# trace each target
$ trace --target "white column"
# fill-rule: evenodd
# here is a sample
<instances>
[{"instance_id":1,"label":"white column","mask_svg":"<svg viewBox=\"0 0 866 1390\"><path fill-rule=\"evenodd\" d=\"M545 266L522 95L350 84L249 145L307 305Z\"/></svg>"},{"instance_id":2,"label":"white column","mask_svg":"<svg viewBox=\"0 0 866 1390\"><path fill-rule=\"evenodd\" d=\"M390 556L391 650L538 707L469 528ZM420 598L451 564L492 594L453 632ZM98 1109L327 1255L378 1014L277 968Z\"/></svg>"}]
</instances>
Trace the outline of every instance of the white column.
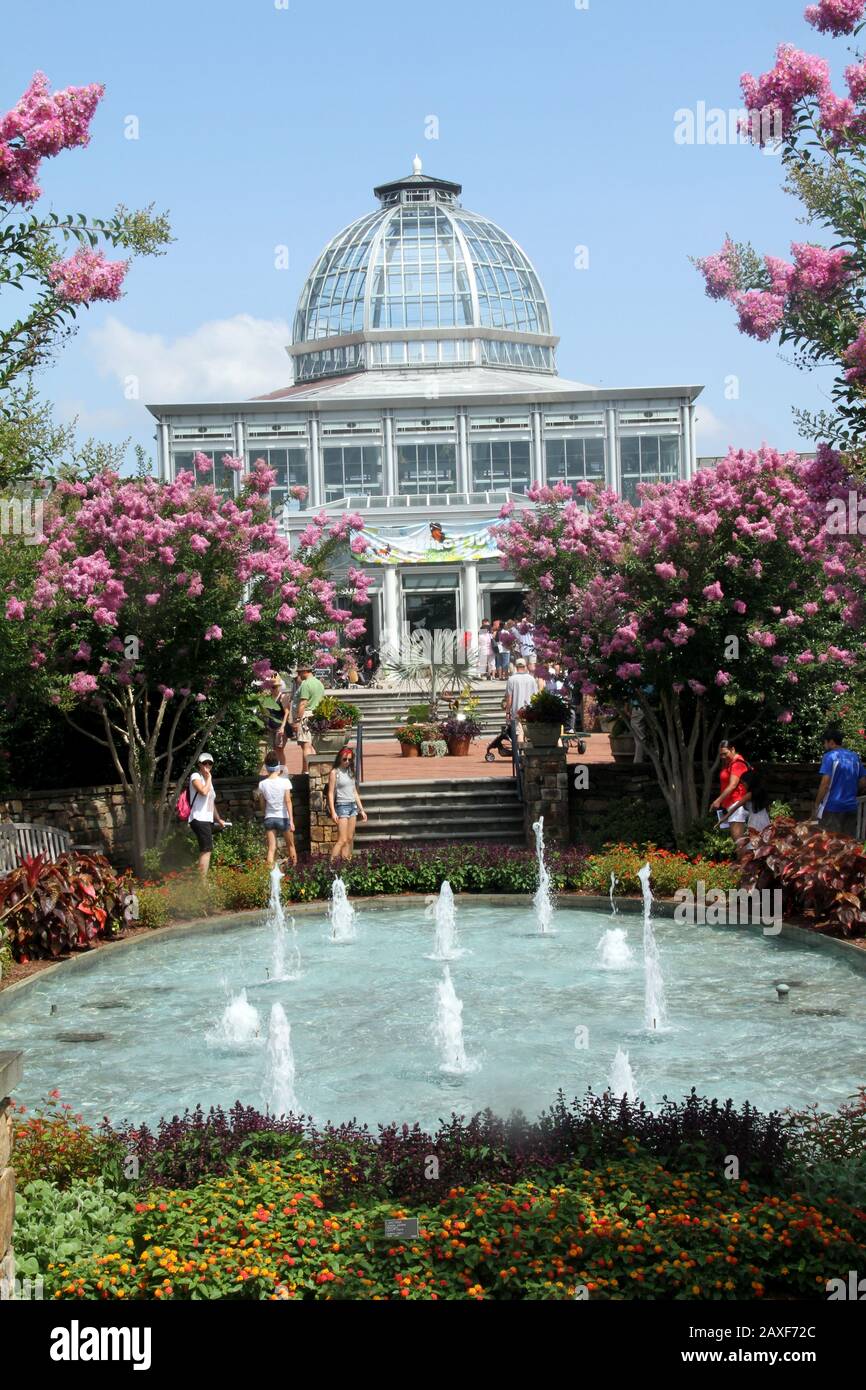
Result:
<instances>
[{"instance_id":1,"label":"white column","mask_svg":"<svg viewBox=\"0 0 866 1390\"><path fill-rule=\"evenodd\" d=\"M399 594L398 571L393 567L386 564L383 568L383 588L384 622L379 647L384 651L390 648L395 653L399 646L402 630L399 608Z\"/></svg>"},{"instance_id":2,"label":"white column","mask_svg":"<svg viewBox=\"0 0 866 1390\"><path fill-rule=\"evenodd\" d=\"M461 611L462 623L461 634L470 633L470 639L467 645L467 657L471 669L477 668L477 637L480 620L479 615L479 589L477 564L473 562L465 562L461 572Z\"/></svg>"},{"instance_id":3,"label":"white column","mask_svg":"<svg viewBox=\"0 0 866 1390\"><path fill-rule=\"evenodd\" d=\"M167 482L172 480L172 467L170 447L169 427L167 421L161 421L159 426L158 465L158 472L162 481Z\"/></svg>"},{"instance_id":4,"label":"white column","mask_svg":"<svg viewBox=\"0 0 866 1390\"><path fill-rule=\"evenodd\" d=\"M620 493L620 474L617 441L616 422L616 413L614 408L608 408L606 413L607 419L606 444L606 485Z\"/></svg>"},{"instance_id":5,"label":"white column","mask_svg":"<svg viewBox=\"0 0 866 1390\"><path fill-rule=\"evenodd\" d=\"M468 424L465 412L458 410L457 419L458 436L457 449L457 493L467 493L473 491L470 453L468 441Z\"/></svg>"},{"instance_id":6,"label":"white column","mask_svg":"<svg viewBox=\"0 0 866 1390\"><path fill-rule=\"evenodd\" d=\"M689 432L691 451L691 472L690 476L694 476L699 470L698 457L698 446L696 434L696 405L693 403L688 406Z\"/></svg>"},{"instance_id":7,"label":"white column","mask_svg":"<svg viewBox=\"0 0 866 1390\"><path fill-rule=\"evenodd\" d=\"M532 469L531 476L537 484L544 485L546 481L546 471L543 447L541 411L535 408L531 413L532 449Z\"/></svg>"},{"instance_id":8,"label":"white column","mask_svg":"<svg viewBox=\"0 0 866 1390\"><path fill-rule=\"evenodd\" d=\"M319 421L316 416L312 416L310 422L310 457L309 461L310 477L310 487L309 500L311 507L316 508L321 505L324 495L323 464L319 441Z\"/></svg>"},{"instance_id":9,"label":"white column","mask_svg":"<svg viewBox=\"0 0 866 1390\"><path fill-rule=\"evenodd\" d=\"M387 496L396 495L399 490L397 476L394 440L394 424L393 417L386 415L383 422L384 428L384 491Z\"/></svg>"},{"instance_id":10,"label":"white column","mask_svg":"<svg viewBox=\"0 0 866 1390\"><path fill-rule=\"evenodd\" d=\"M246 466L246 449L245 426L243 420L239 419L234 422L235 450L235 455L243 460ZM233 491L235 496L239 494L241 483L241 473L235 472L232 478ZM245 466L243 472L248 471Z\"/></svg>"}]
</instances>

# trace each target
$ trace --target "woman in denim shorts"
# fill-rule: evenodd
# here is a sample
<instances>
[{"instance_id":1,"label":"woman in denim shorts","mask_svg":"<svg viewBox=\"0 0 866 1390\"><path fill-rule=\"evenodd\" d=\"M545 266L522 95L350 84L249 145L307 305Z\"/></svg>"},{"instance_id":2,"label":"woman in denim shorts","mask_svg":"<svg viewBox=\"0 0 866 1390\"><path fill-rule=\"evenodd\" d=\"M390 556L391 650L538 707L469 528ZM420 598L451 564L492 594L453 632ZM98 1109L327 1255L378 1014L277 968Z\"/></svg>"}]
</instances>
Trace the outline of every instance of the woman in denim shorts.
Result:
<instances>
[{"instance_id":1,"label":"woman in denim shorts","mask_svg":"<svg viewBox=\"0 0 866 1390\"><path fill-rule=\"evenodd\" d=\"M352 858L356 819L359 814L365 823L368 819L358 792L355 777L354 755L351 748L345 747L337 754L328 779L328 806L331 817L338 828L337 839L330 856L330 866L336 869L341 862L350 862Z\"/></svg>"}]
</instances>

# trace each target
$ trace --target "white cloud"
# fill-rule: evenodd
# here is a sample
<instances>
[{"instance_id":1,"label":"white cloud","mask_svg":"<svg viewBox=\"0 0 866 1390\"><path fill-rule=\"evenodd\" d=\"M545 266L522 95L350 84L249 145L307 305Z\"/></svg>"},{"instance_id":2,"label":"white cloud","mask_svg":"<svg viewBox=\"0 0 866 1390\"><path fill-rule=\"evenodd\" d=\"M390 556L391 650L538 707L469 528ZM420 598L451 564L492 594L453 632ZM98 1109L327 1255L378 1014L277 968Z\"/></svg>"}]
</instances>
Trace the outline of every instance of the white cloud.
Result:
<instances>
[{"instance_id":1,"label":"white cloud","mask_svg":"<svg viewBox=\"0 0 866 1390\"><path fill-rule=\"evenodd\" d=\"M93 408L81 399L63 399L56 404L55 413L58 419L65 423L75 423L79 436L128 430L133 417L129 409L103 408Z\"/></svg>"},{"instance_id":2,"label":"white cloud","mask_svg":"<svg viewBox=\"0 0 866 1390\"><path fill-rule=\"evenodd\" d=\"M136 379L139 400L152 403L233 400L244 400L291 384L291 363L284 350L292 336L285 320L264 321L242 313L230 318L205 323L187 335L168 341L161 335L136 331L112 316L88 335L101 375L115 377L126 392L130 379Z\"/></svg>"},{"instance_id":3,"label":"white cloud","mask_svg":"<svg viewBox=\"0 0 866 1390\"><path fill-rule=\"evenodd\" d=\"M731 427L729 423L724 422L707 406L698 401L696 407L696 438L698 455L711 456L726 452L731 434Z\"/></svg>"}]
</instances>

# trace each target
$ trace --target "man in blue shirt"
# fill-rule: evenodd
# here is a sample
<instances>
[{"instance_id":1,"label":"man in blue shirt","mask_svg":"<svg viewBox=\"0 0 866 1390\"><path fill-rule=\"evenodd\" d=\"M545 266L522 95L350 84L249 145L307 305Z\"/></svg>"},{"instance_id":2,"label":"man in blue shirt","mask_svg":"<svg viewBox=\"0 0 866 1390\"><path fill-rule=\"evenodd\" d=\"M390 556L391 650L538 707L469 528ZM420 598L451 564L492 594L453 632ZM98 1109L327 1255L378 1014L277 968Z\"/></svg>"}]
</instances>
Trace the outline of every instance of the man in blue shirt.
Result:
<instances>
[{"instance_id":1,"label":"man in blue shirt","mask_svg":"<svg viewBox=\"0 0 866 1390\"><path fill-rule=\"evenodd\" d=\"M814 818L820 821L822 829L854 837L856 832L858 795L862 795L861 783L866 784L866 769L857 753L843 746L844 733L838 726L829 726L824 733L824 755L820 768L821 778L816 799Z\"/></svg>"}]
</instances>

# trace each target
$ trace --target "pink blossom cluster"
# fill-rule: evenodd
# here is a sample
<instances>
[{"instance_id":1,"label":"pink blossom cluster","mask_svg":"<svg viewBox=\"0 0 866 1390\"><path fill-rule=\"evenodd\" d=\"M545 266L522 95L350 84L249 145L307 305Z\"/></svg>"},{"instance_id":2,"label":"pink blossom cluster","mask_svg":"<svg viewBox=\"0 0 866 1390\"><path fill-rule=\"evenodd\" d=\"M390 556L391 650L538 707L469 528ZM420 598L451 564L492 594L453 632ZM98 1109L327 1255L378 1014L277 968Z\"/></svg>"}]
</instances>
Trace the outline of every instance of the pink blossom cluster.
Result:
<instances>
[{"instance_id":1,"label":"pink blossom cluster","mask_svg":"<svg viewBox=\"0 0 866 1390\"><path fill-rule=\"evenodd\" d=\"M843 288L856 273L851 253L844 247L828 248L806 243L792 243L793 263L768 255L764 259L769 288L755 287L743 290L737 288L739 276L737 247L727 238L721 252L697 261L698 268L704 276L708 295L717 299L727 299L737 310L739 331L760 341L767 341L782 327L787 309L809 296L826 300Z\"/></svg>"},{"instance_id":2,"label":"pink blossom cluster","mask_svg":"<svg viewBox=\"0 0 866 1390\"><path fill-rule=\"evenodd\" d=\"M736 245L727 237L720 252L697 260L697 267L704 276L707 296L714 299L727 299L737 288L738 278Z\"/></svg>"},{"instance_id":3,"label":"pink blossom cluster","mask_svg":"<svg viewBox=\"0 0 866 1390\"><path fill-rule=\"evenodd\" d=\"M81 248L67 259L54 262L49 269L49 277L59 298L71 303L86 304L101 300L113 301L120 298L124 278L129 265L129 261L107 262L103 252Z\"/></svg>"},{"instance_id":4,"label":"pink blossom cluster","mask_svg":"<svg viewBox=\"0 0 866 1390\"><path fill-rule=\"evenodd\" d=\"M806 53L789 44L781 44L777 51L775 67L758 78L746 73L741 78L741 87L747 109L750 113L771 114L774 120L768 123L769 128L779 123L781 135L787 134L791 129L797 105L807 97L821 97L830 90L830 70L826 60Z\"/></svg>"},{"instance_id":5,"label":"pink blossom cluster","mask_svg":"<svg viewBox=\"0 0 866 1390\"><path fill-rule=\"evenodd\" d=\"M847 365L845 379L850 383L860 384L866 381L866 320L861 325L857 337L843 353L843 360Z\"/></svg>"},{"instance_id":6,"label":"pink blossom cluster","mask_svg":"<svg viewBox=\"0 0 866 1390\"><path fill-rule=\"evenodd\" d=\"M496 531L505 562L532 593L533 613L549 650L557 650L580 686L619 701L645 684L702 700L722 699L743 690L788 690L800 680L791 668L866 665L866 544L860 536L831 536L827 529L827 498L848 495L849 481L840 455L823 445L815 461L804 465L796 454L783 455L766 447L755 453L731 451L725 461L685 482L642 486L637 508L598 491L585 509L574 498L554 504L549 498L531 509L516 509ZM826 641L829 621L861 633L856 651ZM728 635L741 636L739 666L716 669ZM553 576L553 591L541 580Z\"/></svg>"},{"instance_id":7,"label":"pink blossom cluster","mask_svg":"<svg viewBox=\"0 0 866 1390\"><path fill-rule=\"evenodd\" d=\"M808 6L805 12L805 17L808 22L821 32L829 33L836 36L852 33L863 17L866 10L866 0L819 0L819 3Z\"/></svg>"},{"instance_id":8,"label":"pink blossom cluster","mask_svg":"<svg viewBox=\"0 0 866 1390\"><path fill-rule=\"evenodd\" d=\"M782 324L785 310L785 299L781 294L754 289L735 293L731 296L731 301L738 313L738 327L741 332L760 341L767 341L778 331Z\"/></svg>"},{"instance_id":9,"label":"pink blossom cluster","mask_svg":"<svg viewBox=\"0 0 866 1390\"><path fill-rule=\"evenodd\" d=\"M56 658L61 671L72 663L85 668L72 675L68 689L84 698L113 685L128 689L146 682L145 671L161 671L158 688L165 703L176 698L206 700L208 687L195 671L214 669L228 640L234 651L248 649L250 641L285 649L281 665L303 644L325 658L339 642L344 623L356 637L364 631L334 581L321 576L317 550L297 556L271 516L267 500L254 485L236 499L220 495L211 485L197 485L191 471L164 485L150 478L129 481L108 470L87 481L58 483L33 583L27 591L7 597L6 619L16 621L50 619L58 634ZM329 525L326 517L316 533L324 547L351 534L356 517ZM350 603L367 601L369 576L351 567L346 591ZM183 664L190 652L190 614L200 614L194 668L169 672L169 657ZM137 655L128 655L122 634L136 633ZM174 648L181 631L185 634L179 657ZM266 659L253 649L250 662ZM238 666L237 681L249 679Z\"/></svg>"},{"instance_id":10,"label":"pink blossom cluster","mask_svg":"<svg viewBox=\"0 0 866 1390\"><path fill-rule=\"evenodd\" d=\"M41 159L56 155L62 150L86 145L89 140L89 125L105 89L97 83L82 87L72 87L50 94L47 76L37 70L24 94L13 108L0 118L0 203L28 205L41 195L37 179Z\"/></svg>"}]
</instances>

